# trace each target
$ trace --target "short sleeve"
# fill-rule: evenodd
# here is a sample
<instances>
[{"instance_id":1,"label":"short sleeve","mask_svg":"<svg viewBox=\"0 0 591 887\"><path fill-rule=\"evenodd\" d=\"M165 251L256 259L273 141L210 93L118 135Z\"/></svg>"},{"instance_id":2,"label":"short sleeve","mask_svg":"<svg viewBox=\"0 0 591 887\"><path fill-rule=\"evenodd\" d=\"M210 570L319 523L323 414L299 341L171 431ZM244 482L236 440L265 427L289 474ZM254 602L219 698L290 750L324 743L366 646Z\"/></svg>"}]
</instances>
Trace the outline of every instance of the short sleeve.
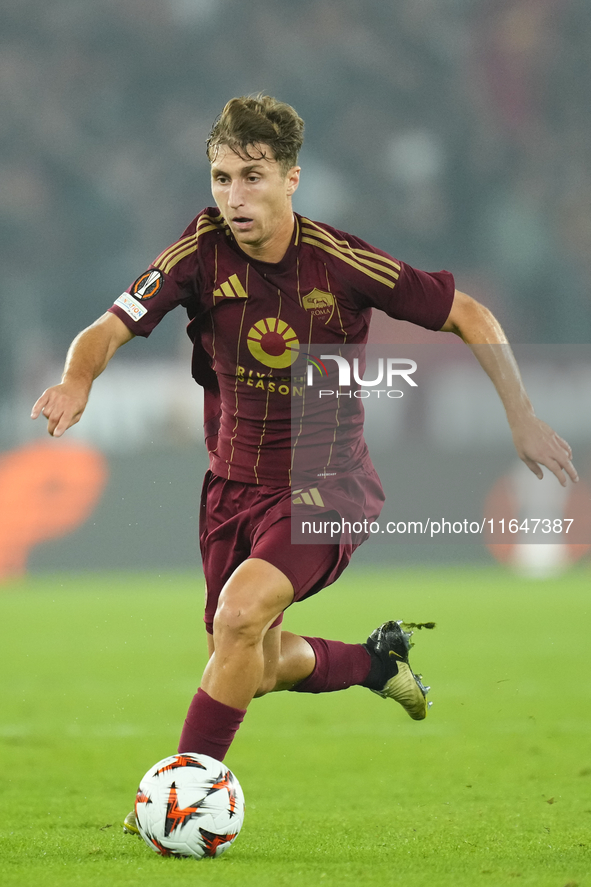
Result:
<instances>
[{"instance_id":1,"label":"short sleeve","mask_svg":"<svg viewBox=\"0 0 591 887\"><path fill-rule=\"evenodd\" d=\"M449 271L427 272L419 270L354 236L322 224L302 219L303 241L334 258L322 257L340 277L356 309L378 308L395 319L404 320L434 330L440 330L448 317L454 299L455 287L453 275Z\"/></svg>"},{"instance_id":2,"label":"short sleeve","mask_svg":"<svg viewBox=\"0 0 591 887\"><path fill-rule=\"evenodd\" d=\"M196 313L201 274L197 248L200 230L204 227L210 231L212 227L208 217L201 213L190 224L176 242L159 254L146 271L138 277L116 301L109 311L119 317L134 335L148 337L165 315L179 305L186 307L191 317Z\"/></svg>"},{"instance_id":3,"label":"short sleeve","mask_svg":"<svg viewBox=\"0 0 591 887\"><path fill-rule=\"evenodd\" d=\"M454 276L449 271L428 272L417 269L403 262L399 262L400 268L399 276L393 288L373 286L367 296L368 304L383 311L395 319L404 320L431 330L441 330L451 310L455 292Z\"/></svg>"},{"instance_id":4,"label":"short sleeve","mask_svg":"<svg viewBox=\"0 0 591 887\"><path fill-rule=\"evenodd\" d=\"M148 337L166 314L181 304L185 304L190 296L186 288L181 286L173 277L152 266L150 266L115 302L109 311L119 317L134 335Z\"/></svg>"}]
</instances>

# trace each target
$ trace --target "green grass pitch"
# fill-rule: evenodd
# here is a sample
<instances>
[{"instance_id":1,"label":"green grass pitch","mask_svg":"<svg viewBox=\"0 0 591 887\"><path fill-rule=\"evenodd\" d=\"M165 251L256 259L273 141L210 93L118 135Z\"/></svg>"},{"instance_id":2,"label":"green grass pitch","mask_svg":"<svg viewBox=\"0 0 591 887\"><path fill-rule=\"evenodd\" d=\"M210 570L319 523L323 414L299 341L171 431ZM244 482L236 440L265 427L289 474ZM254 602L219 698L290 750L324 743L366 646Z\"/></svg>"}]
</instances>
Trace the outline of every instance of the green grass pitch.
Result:
<instances>
[{"instance_id":1,"label":"green grass pitch","mask_svg":"<svg viewBox=\"0 0 591 887\"><path fill-rule=\"evenodd\" d=\"M358 642L387 618L438 622L437 630L416 632L412 663L432 686L433 707L425 723L413 723L399 707L360 688L321 696L279 693L254 702L226 761L243 784L247 802L245 825L234 847L218 860L192 861L159 858L138 839L122 835L120 822L131 807L139 779L154 762L175 751L180 727L204 664L200 579L182 574L39 577L3 586L0 595L2 689L0 693L1 809L0 885L6 886L239 885L243 887L320 887L324 885L404 885L408 887L591 886L591 649L589 623L591 572L586 564L557 579L538 581L516 578L498 568L351 570L332 588L289 611L285 625L292 630Z\"/></svg>"}]
</instances>

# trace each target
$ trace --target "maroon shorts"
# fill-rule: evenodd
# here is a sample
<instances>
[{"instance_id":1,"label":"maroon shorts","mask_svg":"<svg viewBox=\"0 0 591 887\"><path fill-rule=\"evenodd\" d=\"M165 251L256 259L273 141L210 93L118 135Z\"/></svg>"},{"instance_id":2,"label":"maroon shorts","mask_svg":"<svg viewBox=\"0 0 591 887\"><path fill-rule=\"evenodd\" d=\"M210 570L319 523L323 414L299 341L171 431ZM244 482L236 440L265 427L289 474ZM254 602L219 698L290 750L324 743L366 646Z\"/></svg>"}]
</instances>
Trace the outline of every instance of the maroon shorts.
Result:
<instances>
[{"instance_id":1,"label":"maroon shorts","mask_svg":"<svg viewBox=\"0 0 591 887\"><path fill-rule=\"evenodd\" d=\"M294 601L302 600L336 581L347 565L357 545L351 542L339 543L291 544L291 487L281 488L250 484L224 479L207 471L204 481L201 501L200 522L200 545L206 584L206 601L204 621L208 632L213 634L213 621L222 589L236 568L249 557L260 558L277 567L290 581L294 589ZM281 614L272 626L280 624L283 618Z\"/></svg>"}]
</instances>

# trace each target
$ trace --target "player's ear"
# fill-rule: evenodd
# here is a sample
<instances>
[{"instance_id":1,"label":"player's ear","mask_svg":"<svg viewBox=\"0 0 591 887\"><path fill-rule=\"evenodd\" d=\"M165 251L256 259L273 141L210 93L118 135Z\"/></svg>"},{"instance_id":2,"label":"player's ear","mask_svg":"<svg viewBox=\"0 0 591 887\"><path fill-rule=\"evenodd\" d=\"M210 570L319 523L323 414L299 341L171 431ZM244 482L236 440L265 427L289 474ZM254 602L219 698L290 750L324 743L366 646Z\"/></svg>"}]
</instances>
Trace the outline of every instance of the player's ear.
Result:
<instances>
[{"instance_id":1,"label":"player's ear","mask_svg":"<svg viewBox=\"0 0 591 887\"><path fill-rule=\"evenodd\" d=\"M292 167L288 172L286 177L287 191L287 196L292 196L297 189L299 182L301 167Z\"/></svg>"}]
</instances>

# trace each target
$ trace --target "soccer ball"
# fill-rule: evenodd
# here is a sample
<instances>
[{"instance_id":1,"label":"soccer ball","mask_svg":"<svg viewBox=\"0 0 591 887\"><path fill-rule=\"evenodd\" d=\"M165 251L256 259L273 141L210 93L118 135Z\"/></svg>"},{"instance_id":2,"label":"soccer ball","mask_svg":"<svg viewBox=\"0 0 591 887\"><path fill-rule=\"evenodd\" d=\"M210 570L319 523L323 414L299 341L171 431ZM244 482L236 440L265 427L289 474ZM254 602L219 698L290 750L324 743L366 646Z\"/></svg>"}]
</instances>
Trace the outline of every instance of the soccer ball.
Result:
<instances>
[{"instance_id":1,"label":"soccer ball","mask_svg":"<svg viewBox=\"0 0 591 887\"><path fill-rule=\"evenodd\" d=\"M244 796L238 780L224 764L206 755L188 753L169 756L151 767L140 782L135 801L136 822L141 836L151 849L164 856L204 858L220 856L235 840L242 826L244 815Z\"/></svg>"}]
</instances>

